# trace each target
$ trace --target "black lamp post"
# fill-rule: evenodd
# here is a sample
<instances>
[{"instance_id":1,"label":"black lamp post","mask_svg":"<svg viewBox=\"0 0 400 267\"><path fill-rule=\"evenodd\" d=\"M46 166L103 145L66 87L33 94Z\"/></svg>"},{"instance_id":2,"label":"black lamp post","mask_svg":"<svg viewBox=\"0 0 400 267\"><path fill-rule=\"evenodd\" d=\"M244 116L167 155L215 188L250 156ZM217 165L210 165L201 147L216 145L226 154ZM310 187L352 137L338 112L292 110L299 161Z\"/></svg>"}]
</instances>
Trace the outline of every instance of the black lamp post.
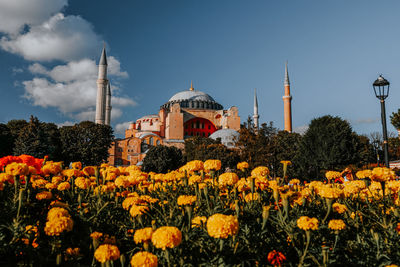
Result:
<instances>
[{"instance_id":1,"label":"black lamp post","mask_svg":"<svg viewBox=\"0 0 400 267\"><path fill-rule=\"evenodd\" d=\"M388 97L390 84L387 80L380 75L377 80L374 81L373 86L375 94L378 99L380 99L381 107L381 118L383 130L383 134L384 154L385 165L388 169L389 167L388 146L387 129L386 120L385 103L385 99Z\"/></svg>"}]
</instances>

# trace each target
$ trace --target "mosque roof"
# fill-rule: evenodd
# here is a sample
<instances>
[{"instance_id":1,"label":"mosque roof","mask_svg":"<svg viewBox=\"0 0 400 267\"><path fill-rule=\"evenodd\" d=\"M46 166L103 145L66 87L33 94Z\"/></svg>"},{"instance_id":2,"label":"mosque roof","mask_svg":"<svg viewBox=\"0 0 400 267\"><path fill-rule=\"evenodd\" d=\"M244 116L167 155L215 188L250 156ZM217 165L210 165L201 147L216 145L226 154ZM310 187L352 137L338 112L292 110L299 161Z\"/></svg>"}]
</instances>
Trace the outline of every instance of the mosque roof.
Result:
<instances>
[{"instance_id":1,"label":"mosque roof","mask_svg":"<svg viewBox=\"0 0 400 267\"><path fill-rule=\"evenodd\" d=\"M167 108L167 109L171 106L176 103L180 104L181 108L198 109L222 110L223 106L215 101L211 96L206 93L194 89L192 84L189 90L182 91L177 93L170 98L168 102L163 105L162 108Z\"/></svg>"},{"instance_id":2,"label":"mosque roof","mask_svg":"<svg viewBox=\"0 0 400 267\"><path fill-rule=\"evenodd\" d=\"M230 148L234 147L240 135L236 130L230 129L220 129L209 136L209 138L211 138L215 140L218 138L222 139L221 140L221 143L229 148Z\"/></svg>"}]
</instances>

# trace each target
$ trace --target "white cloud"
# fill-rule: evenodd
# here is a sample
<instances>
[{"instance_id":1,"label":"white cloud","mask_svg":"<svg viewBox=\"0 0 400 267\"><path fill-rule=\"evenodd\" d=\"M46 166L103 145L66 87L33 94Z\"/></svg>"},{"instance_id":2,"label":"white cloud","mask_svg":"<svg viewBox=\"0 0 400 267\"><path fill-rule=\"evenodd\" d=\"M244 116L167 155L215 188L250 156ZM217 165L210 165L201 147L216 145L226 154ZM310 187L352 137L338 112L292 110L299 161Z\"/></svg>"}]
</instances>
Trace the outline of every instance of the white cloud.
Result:
<instances>
[{"instance_id":1,"label":"white cloud","mask_svg":"<svg viewBox=\"0 0 400 267\"><path fill-rule=\"evenodd\" d=\"M12 71L14 75L24 72L25 71L21 68L14 67L13 66Z\"/></svg>"},{"instance_id":2,"label":"white cloud","mask_svg":"<svg viewBox=\"0 0 400 267\"><path fill-rule=\"evenodd\" d=\"M97 78L97 68L96 64L93 60L85 59L78 61L72 61L64 65L59 65L50 70L38 63L30 65L28 68L32 73L43 77L36 77L29 81L24 81L25 93L24 97L32 102L34 106L49 107L56 107L64 114L80 120L94 120L94 113L97 90L96 80ZM112 118L116 118L122 116L122 111L116 107L136 106L136 102L128 97L122 97L117 95L112 97L111 104L114 108L112 110ZM121 77L121 70L114 69L111 76L116 75ZM117 90L112 90L114 95Z\"/></svg>"},{"instance_id":3,"label":"white cloud","mask_svg":"<svg viewBox=\"0 0 400 267\"><path fill-rule=\"evenodd\" d=\"M116 58L112 56L108 56L107 59L108 69L108 73L111 75L120 76L118 77L126 78L128 77L128 73L125 71L122 72L120 68L120 63Z\"/></svg>"},{"instance_id":4,"label":"white cloud","mask_svg":"<svg viewBox=\"0 0 400 267\"><path fill-rule=\"evenodd\" d=\"M67 0L0 0L0 32L4 32L10 34L16 34L26 25L35 25L40 24L47 20L50 16L62 10L63 7L67 5Z\"/></svg>"},{"instance_id":5,"label":"white cloud","mask_svg":"<svg viewBox=\"0 0 400 267\"><path fill-rule=\"evenodd\" d=\"M76 124L76 122L68 121L63 122L56 125L59 127L59 128L65 126L72 126Z\"/></svg>"},{"instance_id":6,"label":"white cloud","mask_svg":"<svg viewBox=\"0 0 400 267\"><path fill-rule=\"evenodd\" d=\"M118 134L125 134L125 130L129 128L129 127L132 122L130 121L126 122L120 123L115 126L115 132Z\"/></svg>"},{"instance_id":7,"label":"white cloud","mask_svg":"<svg viewBox=\"0 0 400 267\"><path fill-rule=\"evenodd\" d=\"M6 51L23 56L27 60L43 61L60 60L67 61L80 59L85 56L92 55L101 42L101 38L93 31L93 27L89 22L78 16L65 16L60 12L46 21L39 25L32 26L28 32L15 36L3 37L0 41L0 47Z\"/></svg>"}]
</instances>

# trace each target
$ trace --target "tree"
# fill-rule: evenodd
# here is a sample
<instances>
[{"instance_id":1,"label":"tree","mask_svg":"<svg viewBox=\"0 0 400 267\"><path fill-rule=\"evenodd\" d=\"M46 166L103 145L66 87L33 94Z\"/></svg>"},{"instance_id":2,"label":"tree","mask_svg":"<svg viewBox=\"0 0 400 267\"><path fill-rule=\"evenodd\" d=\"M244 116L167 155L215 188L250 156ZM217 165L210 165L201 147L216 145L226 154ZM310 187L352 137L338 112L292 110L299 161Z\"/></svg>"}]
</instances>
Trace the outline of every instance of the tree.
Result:
<instances>
[{"instance_id":1,"label":"tree","mask_svg":"<svg viewBox=\"0 0 400 267\"><path fill-rule=\"evenodd\" d=\"M0 157L6 156L8 155L12 155L13 149L13 145L14 139L9 128L8 129L7 125L3 124L0 123Z\"/></svg>"},{"instance_id":2,"label":"tree","mask_svg":"<svg viewBox=\"0 0 400 267\"><path fill-rule=\"evenodd\" d=\"M73 126L65 126L60 129L62 148L62 154L66 163L77 161L81 161L85 165L98 165L107 160L109 154L108 151L114 138L112 128L107 125L103 125L88 121L85 121Z\"/></svg>"},{"instance_id":3,"label":"tree","mask_svg":"<svg viewBox=\"0 0 400 267\"><path fill-rule=\"evenodd\" d=\"M15 146L15 142L19 135L21 131L24 127L28 125L28 122L25 120L11 120L7 122L7 126L12 136L12 146L13 150Z\"/></svg>"},{"instance_id":4,"label":"tree","mask_svg":"<svg viewBox=\"0 0 400 267\"><path fill-rule=\"evenodd\" d=\"M273 170L273 167L275 163L273 157L274 150L274 146L273 139L277 132L277 130L271 121L269 124L263 123L257 132L252 126L251 119L249 119L248 122L241 125L240 136L236 146L240 149L240 157L242 161L248 161L250 169L259 166L266 166Z\"/></svg>"},{"instance_id":5,"label":"tree","mask_svg":"<svg viewBox=\"0 0 400 267\"><path fill-rule=\"evenodd\" d=\"M58 129L56 125L52 123L44 123L39 121L37 117L31 116L29 123L24 127L20 131L18 136L15 141L15 146L13 150L15 155L26 154L39 158L43 158L45 156L49 156L51 159L58 160L60 159L60 142L59 133Z\"/></svg>"},{"instance_id":6,"label":"tree","mask_svg":"<svg viewBox=\"0 0 400 267\"><path fill-rule=\"evenodd\" d=\"M227 148L225 145L221 144L220 140L214 140L210 138L196 136L185 140L185 152L184 157L186 161L199 160L204 161L210 159L216 159L221 161L221 169L224 170L227 168L231 169L236 167L236 165L240 160L238 154L235 150Z\"/></svg>"},{"instance_id":7,"label":"tree","mask_svg":"<svg viewBox=\"0 0 400 267\"><path fill-rule=\"evenodd\" d=\"M358 151L358 141L349 123L341 118L327 115L319 118L313 119L300 144L299 151L296 160L299 164L299 168L304 178L311 179L319 177L322 177L324 171L329 170L340 170L347 166L358 162L359 158Z\"/></svg>"},{"instance_id":8,"label":"tree","mask_svg":"<svg viewBox=\"0 0 400 267\"><path fill-rule=\"evenodd\" d=\"M390 117L392 125L399 131L399 135L400 133L400 109L397 110L399 111L395 112L397 113L393 112Z\"/></svg>"},{"instance_id":9,"label":"tree","mask_svg":"<svg viewBox=\"0 0 400 267\"><path fill-rule=\"evenodd\" d=\"M175 147L171 147L160 145L152 146L147 153L145 158L144 158L142 167L144 171L149 172L166 173L169 171L177 169L183 165L183 159L181 150Z\"/></svg>"}]
</instances>

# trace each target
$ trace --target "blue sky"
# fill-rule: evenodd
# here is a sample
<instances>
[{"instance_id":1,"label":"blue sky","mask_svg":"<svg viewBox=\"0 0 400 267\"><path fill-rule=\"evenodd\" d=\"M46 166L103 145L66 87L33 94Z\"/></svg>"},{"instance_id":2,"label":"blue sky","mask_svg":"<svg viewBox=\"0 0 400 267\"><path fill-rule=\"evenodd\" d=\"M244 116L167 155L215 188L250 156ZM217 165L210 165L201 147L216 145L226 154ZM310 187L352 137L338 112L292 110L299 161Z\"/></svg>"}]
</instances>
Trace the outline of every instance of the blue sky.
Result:
<instances>
[{"instance_id":1,"label":"blue sky","mask_svg":"<svg viewBox=\"0 0 400 267\"><path fill-rule=\"evenodd\" d=\"M389 115L400 107L400 22L398 1L267 1L204 0L160 1L125 1L39 0L0 0L0 60L2 68L0 75L0 122L16 119L28 119L32 113L41 120L64 125L87 119L94 120L96 84L96 67L103 41L107 44L111 72L109 77L113 88L113 113L112 124L119 133L127 123L148 114L157 113L160 106L177 92L189 88L192 79L195 88L209 94L226 108L237 106L243 122L252 113L253 89L257 88L260 117L261 122L273 121L278 128L283 128L283 92L284 62L288 60L291 85L294 128L303 128L314 118L328 114L347 119L358 133L366 134L381 130L379 103L373 93L372 82L381 74L391 82L391 91L386 103L389 131L395 131L389 120Z\"/></svg>"}]
</instances>

